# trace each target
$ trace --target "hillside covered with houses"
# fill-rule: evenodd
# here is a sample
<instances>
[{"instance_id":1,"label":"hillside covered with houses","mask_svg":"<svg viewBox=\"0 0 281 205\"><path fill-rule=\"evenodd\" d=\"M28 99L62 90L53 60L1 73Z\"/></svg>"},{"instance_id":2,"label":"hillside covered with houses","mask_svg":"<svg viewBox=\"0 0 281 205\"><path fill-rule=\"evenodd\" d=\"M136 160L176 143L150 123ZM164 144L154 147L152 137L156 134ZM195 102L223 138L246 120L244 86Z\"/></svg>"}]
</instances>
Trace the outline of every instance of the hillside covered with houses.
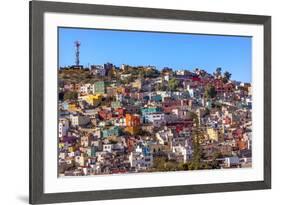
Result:
<instances>
[{"instance_id":1,"label":"hillside covered with houses","mask_svg":"<svg viewBox=\"0 0 281 205\"><path fill-rule=\"evenodd\" d=\"M118 67L110 63L102 65L93 65L88 68L78 67L61 67L58 72L58 152L59 176L79 176L144 172L175 171L210 169L243 168L252 166L252 154L251 150L252 140L252 101L251 84L230 79L232 74L217 67L212 74L200 68L189 70L185 69L177 70L167 67L159 69L153 66L138 66L122 65Z\"/></svg>"}]
</instances>

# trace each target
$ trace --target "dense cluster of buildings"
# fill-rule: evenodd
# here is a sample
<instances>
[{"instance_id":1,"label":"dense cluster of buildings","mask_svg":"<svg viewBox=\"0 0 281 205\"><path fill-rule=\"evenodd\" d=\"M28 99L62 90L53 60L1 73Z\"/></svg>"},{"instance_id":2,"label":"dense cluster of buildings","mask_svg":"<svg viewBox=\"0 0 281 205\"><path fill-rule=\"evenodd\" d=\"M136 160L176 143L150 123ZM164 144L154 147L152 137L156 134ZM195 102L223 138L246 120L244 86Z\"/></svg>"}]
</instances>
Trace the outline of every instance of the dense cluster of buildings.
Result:
<instances>
[{"instance_id":1,"label":"dense cluster of buildings","mask_svg":"<svg viewBox=\"0 0 281 205\"><path fill-rule=\"evenodd\" d=\"M127 65L117 67L112 64L108 63L104 65L95 65L85 69L63 68L59 69L59 85L58 154L59 176L75 176L140 172L169 171L204 169L237 168L251 166L252 123L251 114L251 84L230 80L231 74L227 72L223 74L219 67L212 75L201 69L190 70L174 70L170 68L157 69L152 66L144 66L134 67Z\"/></svg>"}]
</instances>

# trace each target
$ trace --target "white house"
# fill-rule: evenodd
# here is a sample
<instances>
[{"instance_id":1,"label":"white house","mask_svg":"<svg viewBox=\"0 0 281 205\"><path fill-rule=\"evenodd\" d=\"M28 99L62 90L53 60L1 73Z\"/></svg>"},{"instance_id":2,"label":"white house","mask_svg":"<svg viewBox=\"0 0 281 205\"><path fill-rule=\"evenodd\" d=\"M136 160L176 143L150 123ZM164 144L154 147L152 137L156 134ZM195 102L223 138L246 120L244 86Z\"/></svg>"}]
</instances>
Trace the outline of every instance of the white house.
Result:
<instances>
[{"instance_id":1,"label":"white house","mask_svg":"<svg viewBox=\"0 0 281 205\"><path fill-rule=\"evenodd\" d=\"M59 138L64 137L62 136L66 136L67 133L69 128L69 123L68 119L64 118L60 118L59 121Z\"/></svg>"},{"instance_id":2,"label":"white house","mask_svg":"<svg viewBox=\"0 0 281 205\"><path fill-rule=\"evenodd\" d=\"M183 157L183 162L185 163L192 158L192 154L193 152L191 146L183 146L180 144L176 146L172 146L172 152L177 154L178 155L182 155Z\"/></svg>"},{"instance_id":3,"label":"white house","mask_svg":"<svg viewBox=\"0 0 281 205\"><path fill-rule=\"evenodd\" d=\"M190 97L193 98L194 96L194 89L189 86L191 85L188 84L186 89L189 93Z\"/></svg>"},{"instance_id":4,"label":"white house","mask_svg":"<svg viewBox=\"0 0 281 205\"><path fill-rule=\"evenodd\" d=\"M84 135L86 136L82 136L80 140L81 140L81 146L83 147L87 147L91 145L92 137L88 135Z\"/></svg>"},{"instance_id":5,"label":"white house","mask_svg":"<svg viewBox=\"0 0 281 205\"><path fill-rule=\"evenodd\" d=\"M224 158L224 166L228 168L233 167L237 167L240 163L240 161L238 157L236 156L231 156L233 157L228 157Z\"/></svg>"},{"instance_id":6,"label":"white house","mask_svg":"<svg viewBox=\"0 0 281 205\"><path fill-rule=\"evenodd\" d=\"M90 93L91 85L92 84L86 83L88 84L84 84L80 86L80 93L85 94L86 94Z\"/></svg>"},{"instance_id":7,"label":"white house","mask_svg":"<svg viewBox=\"0 0 281 205\"><path fill-rule=\"evenodd\" d=\"M83 156L75 156L75 163L79 164L79 166L85 166L85 157Z\"/></svg>"},{"instance_id":8,"label":"white house","mask_svg":"<svg viewBox=\"0 0 281 205\"><path fill-rule=\"evenodd\" d=\"M92 65L91 68L91 74L94 75L105 76L106 72L106 71L102 65Z\"/></svg>"},{"instance_id":9,"label":"white house","mask_svg":"<svg viewBox=\"0 0 281 205\"><path fill-rule=\"evenodd\" d=\"M103 151L105 152L107 152L111 153L113 148L113 145L111 144L104 144L103 147Z\"/></svg>"},{"instance_id":10,"label":"white house","mask_svg":"<svg viewBox=\"0 0 281 205\"><path fill-rule=\"evenodd\" d=\"M173 138L173 134L170 128L166 128L166 129L158 131L155 135L159 143L160 144L164 145L166 143L171 139Z\"/></svg>"},{"instance_id":11,"label":"white house","mask_svg":"<svg viewBox=\"0 0 281 205\"><path fill-rule=\"evenodd\" d=\"M165 123L165 114L163 113L148 113L146 114L145 115L145 122L150 123L151 123L155 126L159 126L158 127Z\"/></svg>"},{"instance_id":12,"label":"white house","mask_svg":"<svg viewBox=\"0 0 281 205\"><path fill-rule=\"evenodd\" d=\"M129 160L131 167L133 167L137 170L145 170L153 166L153 156L150 152L150 151L147 147L143 147L138 145L135 150L136 151L131 152L129 156Z\"/></svg>"},{"instance_id":13,"label":"white house","mask_svg":"<svg viewBox=\"0 0 281 205\"><path fill-rule=\"evenodd\" d=\"M72 127L73 126L79 126L88 124L90 122L90 118L88 116L78 115L70 115L70 119Z\"/></svg>"}]
</instances>

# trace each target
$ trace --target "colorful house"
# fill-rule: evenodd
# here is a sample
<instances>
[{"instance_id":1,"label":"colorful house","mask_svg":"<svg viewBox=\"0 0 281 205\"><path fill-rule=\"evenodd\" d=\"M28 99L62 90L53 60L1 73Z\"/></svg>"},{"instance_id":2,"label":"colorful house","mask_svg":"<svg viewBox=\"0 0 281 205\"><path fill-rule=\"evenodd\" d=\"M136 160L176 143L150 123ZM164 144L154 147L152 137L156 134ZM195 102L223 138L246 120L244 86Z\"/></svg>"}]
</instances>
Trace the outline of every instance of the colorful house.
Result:
<instances>
[{"instance_id":1,"label":"colorful house","mask_svg":"<svg viewBox=\"0 0 281 205\"><path fill-rule=\"evenodd\" d=\"M140 116L136 114L126 114L126 126L139 126L140 124Z\"/></svg>"},{"instance_id":2,"label":"colorful house","mask_svg":"<svg viewBox=\"0 0 281 205\"><path fill-rule=\"evenodd\" d=\"M104 139L105 138L115 136L119 136L120 132L120 128L116 126L112 126L114 127L111 127L102 131L102 135Z\"/></svg>"},{"instance_id":3,"label":"colorful house","mask_svg":"<svg viewBox=\"0 0 281 205\"><path fill-rule=\"evenodd\" d=\"M85 101L89 104L94 106L98 105L101 101L102 99L102 95L100 94L94 94L96 95L89 94L91 95L80 96L78 99L82 101Z\"/></svg>"},{"instance_id":4,"label":"colorful house","mask_svg":"<svg viewBox=\"0 0 281 205\"><path fill-rule=\"evenodd\" d=\"M94 85L94 93L97 94L105 94L105 85L104 81L97 81L99 82L95 82Z\"/></svg>"},{"instance_id":5,"label":"colorful house","mask_svg":"<svg viewBox=\"0 0 281 205\"><path fill-rule=\"evenodd\" d=\"M126 123L126 128L125 130L131 134L133 135L134 134L138 133L140 128L140 116L136 114L126 114L126 119L125 117Z\"/></svg>"}]
</instances>

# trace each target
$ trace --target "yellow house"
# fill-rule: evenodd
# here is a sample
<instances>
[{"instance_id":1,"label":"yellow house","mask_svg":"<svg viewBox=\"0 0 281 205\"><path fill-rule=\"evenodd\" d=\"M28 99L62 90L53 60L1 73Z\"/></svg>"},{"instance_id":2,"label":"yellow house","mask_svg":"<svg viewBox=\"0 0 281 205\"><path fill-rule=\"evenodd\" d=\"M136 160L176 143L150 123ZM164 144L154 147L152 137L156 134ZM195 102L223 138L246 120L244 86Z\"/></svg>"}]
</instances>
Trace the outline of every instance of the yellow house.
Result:
<instances>
[{"instance_id":1,"label":"yellow house","mask_svg":"<svg viewBox=\"0 0 281 205\"><path fill-rule=\"evenodd\" d=\"M219 139L219 135L217 130L213 128L207 128L207 133L209 137L209 139L216 141L220 140Z\"/></svg>"},{"instance_id":2,"label":"yellow house","mask_svg":"<svg viewBox=\"0 0 281 205\"><path fill-rule=\"evenodd\" d=\"M68 152L74 152L75 151L74 147L70 146L72 147L68 147Z\"/></svg>"},{"instance_id":3,"label":"yellow house","mask_svg":"<svg viewBox=\"0 0 281 205\"><path fill-rule=\"evenodd\" d=\"M69 111L76 111L77 109L76 104L74 103L69 103L68 108Z\"/></svg>"},{"instance_id":4,"label":"yellow house","mask_svg":"<svg viewBox=\"0 0 281 205\"><path fill-rule=\"evenodd\" d=\"M59 148L64 148L64 143L59 143Z\"/></svg>"},{"instance_id":5,"label":"yellow house","mask_svg":"<svg viewBox=\"0 0 281 205\"><path fill-rule=\"evenodd\" d=\"M89 94L91 95L80 96L79 99L82 100L86 101L88 104L92 105L96 105L101 102L102 98L102 95L100 94Z\"/></svg>"}]
</instances>

